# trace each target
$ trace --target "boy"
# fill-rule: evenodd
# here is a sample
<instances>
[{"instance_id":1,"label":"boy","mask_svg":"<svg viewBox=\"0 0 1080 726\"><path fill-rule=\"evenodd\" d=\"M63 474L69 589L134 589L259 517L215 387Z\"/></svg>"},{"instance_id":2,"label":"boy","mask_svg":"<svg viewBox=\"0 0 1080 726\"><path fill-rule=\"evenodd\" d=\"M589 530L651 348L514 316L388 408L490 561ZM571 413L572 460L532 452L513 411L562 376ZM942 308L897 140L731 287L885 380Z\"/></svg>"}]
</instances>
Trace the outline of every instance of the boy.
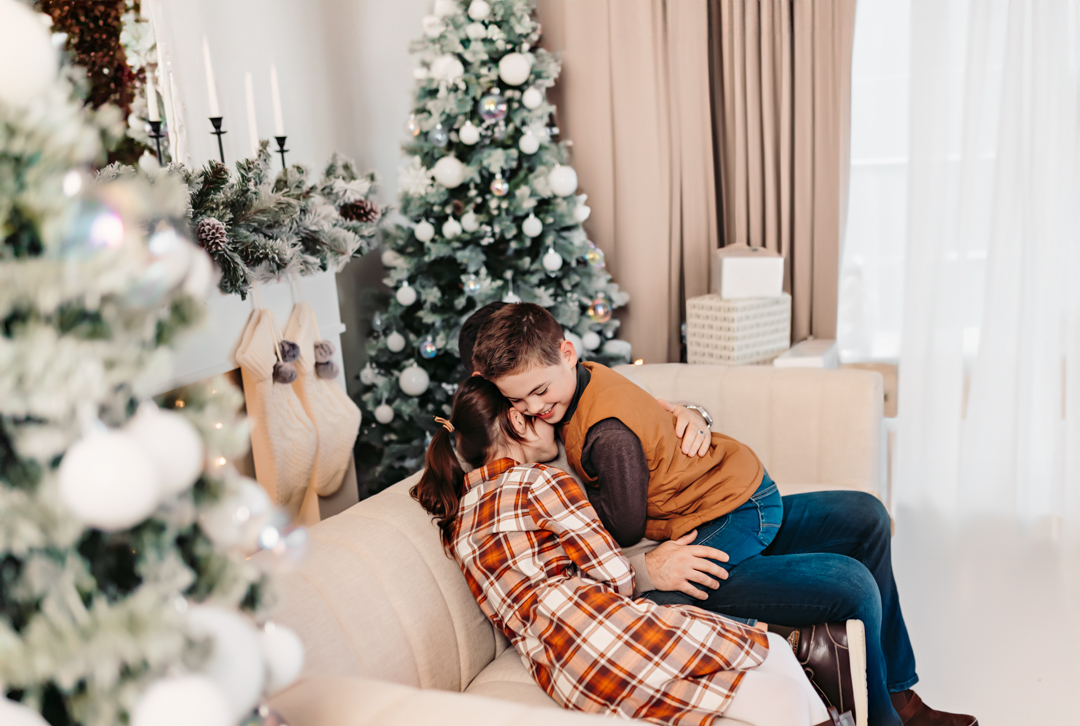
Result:
<instances>
[{"instance_id":1,"label":"boy","mask_svg":"<svg viewBox=\"0 0 1080 726\"><path fill-rule=\"evenodd\" d=\"M695 459L680 455L669 412L636 385L602 365L578 362L573 345L563 339L562 329L546 309L523 302L494 311L480 329L472 352L473 368L495 383L518 410L559 426L569 463L582 480L603 524L624 547L645 536L680 542L748 502L767 477L753 452L735 440L713 433L706 456ZM877 499L864 493L833 491L783 497L782 521L763 555L750 557L728 570L723 588L700 569L696 581L711 587L706 600L694 602L681 593L652 593L651 598L660 603L690 602L722 614L764 620L783 635L807 623L831 623L857 620L865 624L869 722L875 726L977 726L975 718L931 710L910 689L917 681L913 653L901 612L891 565L891 528L888 514Z\"/></svg>"}]
</instances>

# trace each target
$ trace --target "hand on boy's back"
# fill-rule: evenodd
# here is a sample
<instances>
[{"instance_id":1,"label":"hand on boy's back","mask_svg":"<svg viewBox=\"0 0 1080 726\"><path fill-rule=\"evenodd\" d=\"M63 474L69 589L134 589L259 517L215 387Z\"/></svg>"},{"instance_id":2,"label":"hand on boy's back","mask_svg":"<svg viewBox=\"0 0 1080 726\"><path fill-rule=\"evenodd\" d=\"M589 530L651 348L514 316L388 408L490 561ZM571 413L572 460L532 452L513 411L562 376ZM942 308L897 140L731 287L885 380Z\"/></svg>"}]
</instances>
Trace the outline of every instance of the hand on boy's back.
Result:
<instances>
[{"instance_id":1,"label":"hand on boy's back","mask_svg":"<svg viewBox=\"0 0 1080 726\"><path fill-rule=\"evenodd\" d=\"M655 589L663 591L679 591L701 600L707 599L707 595L699 586L714 589L719 587L719 580L727 579L729 573L713 561L727 562L729 556L721 550L701 545L692 545L696 534L696 529L678 539L665 541L644 556L649 576Z\"/></svg>"},{"instance_id":2,"label":"hand on boy's back","mask_svg":"<svg viewBox=\"0 0 1080 726\"><path fill-rule=\"evenodd\" d=\"M658 403L667 411L676 417L676 435L682 439L681 452L686 455L703 457L707 454L711 443L711 433L705 420L698 412L684 406L670 403L663 399L657 399Z\"/></svg>"}]
</instances>

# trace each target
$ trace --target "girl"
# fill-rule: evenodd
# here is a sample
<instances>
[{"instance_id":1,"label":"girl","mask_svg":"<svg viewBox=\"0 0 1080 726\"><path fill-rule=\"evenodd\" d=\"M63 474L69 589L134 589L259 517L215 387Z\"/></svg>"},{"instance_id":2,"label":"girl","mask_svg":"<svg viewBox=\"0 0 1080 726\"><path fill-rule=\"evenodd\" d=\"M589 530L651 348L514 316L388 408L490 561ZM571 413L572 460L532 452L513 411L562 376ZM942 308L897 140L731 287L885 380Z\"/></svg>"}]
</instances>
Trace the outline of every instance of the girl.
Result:
<instances>
[{"instance_id":1,"label":"girl","mask_svg":"<svg viewBox=\"0 0 1080 726\"><path fill-rule=\"evenodd\" d=\"M437 521L445 549L459 564L483 612L510 639L538 684L564 708L670 724L709 724L722 715L758 726L821 726L835 724L783 640L689 605L658 605L643 598L631 599L635 583L630 565L601 524L578 483L559 469L520 463L554 458L557 452L553 426L517 412L492 383L475 375L460 385L454 399L453 412L433 438L427 452L426 469L412 494ZM466 476L454 451L455 442L459 458L474 468Z\"/></svg>"}]
</instances>

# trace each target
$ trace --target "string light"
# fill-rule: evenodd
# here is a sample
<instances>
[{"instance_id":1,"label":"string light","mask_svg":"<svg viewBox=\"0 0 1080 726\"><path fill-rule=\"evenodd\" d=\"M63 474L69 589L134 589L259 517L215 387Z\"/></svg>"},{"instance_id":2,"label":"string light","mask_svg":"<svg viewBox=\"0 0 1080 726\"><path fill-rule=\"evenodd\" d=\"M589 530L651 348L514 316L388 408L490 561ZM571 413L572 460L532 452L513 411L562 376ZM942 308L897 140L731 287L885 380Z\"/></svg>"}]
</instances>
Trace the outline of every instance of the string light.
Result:
<instances>
[{"instance_id":1,"label":"string light","mask_svg":"<svg viewBox=\"0 0 1080 726\"><path fill-rule=\"evenodd\" d=\"M225 457L219 457L216 461L217 466L222 467L226 465L227 461Z\"/></svg>"},{"instance_id":2,"label":"string light","mask_svg":"<svg viewBox=\"0 0 1080 726\"><path fill-rule=\"evenodd\" d=\"M223 428L223 424L220 422L214 424L215 429L219 429L219 430Z\"/></svg>"},{"instance_id":3,"label":"string light","mask_svg":"<svg viewBox=\"0 0 1080 726\"><path fill-rule=\"evenodd\" d=\"M638 366L643 365L644 361L640 358L634 361L634 365Z\"/></svg>"},{"instance_id":4,"label":"string light","mask_svg":"<svg viewBox=\"0 0 1080 726\"><path fill-rule=\"evenodd\" d=\"M177 400L175 406L177 408L184 408L185 404L186 403L182 400Z\"/></svg>"}]
</instances>

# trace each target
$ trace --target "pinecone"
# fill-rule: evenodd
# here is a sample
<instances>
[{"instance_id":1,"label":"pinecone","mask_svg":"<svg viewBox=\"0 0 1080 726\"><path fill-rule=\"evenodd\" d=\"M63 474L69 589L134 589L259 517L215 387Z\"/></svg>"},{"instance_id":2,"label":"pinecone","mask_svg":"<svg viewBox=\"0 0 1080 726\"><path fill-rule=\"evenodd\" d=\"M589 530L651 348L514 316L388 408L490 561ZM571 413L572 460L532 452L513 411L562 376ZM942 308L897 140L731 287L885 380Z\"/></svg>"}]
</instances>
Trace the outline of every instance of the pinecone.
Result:
<instances>
[{"instance_id":1,"label":"pinecone","mask_svg":"<svg viewBox=\"0 0 1080 726\"><path fill-rule=\"evenodd\" d=\"M223 223L214 218L204 218L197 223L196 228L196 238L200 245L209 253L213 254L218 253L224 250L228 242L228 237L226 229Z\"/></svg>"},{"instance_id":2,"label":"pinecone","mask_svg":"<svg viewBox=\"0 0 1080 726\"><path fill-rule=\"evenodd\" d=\"M340 215L347 220L365 223L375 223L381 218L381 211L376 204L367 200L362 199L355 202L344 204L339 209Z\"/></svg>"},{"instance_id":3,"label":"pinecone","mask_svg":"<svg viewBox=\"0 0 1080 726\"><path fill-rule=\"evenodd\" d=\"M465 205L463 201L459 199L455 199L452 201L451 208L452 214L456 217L460 217L465 210Z\"/></svg>"}]
</instances>

